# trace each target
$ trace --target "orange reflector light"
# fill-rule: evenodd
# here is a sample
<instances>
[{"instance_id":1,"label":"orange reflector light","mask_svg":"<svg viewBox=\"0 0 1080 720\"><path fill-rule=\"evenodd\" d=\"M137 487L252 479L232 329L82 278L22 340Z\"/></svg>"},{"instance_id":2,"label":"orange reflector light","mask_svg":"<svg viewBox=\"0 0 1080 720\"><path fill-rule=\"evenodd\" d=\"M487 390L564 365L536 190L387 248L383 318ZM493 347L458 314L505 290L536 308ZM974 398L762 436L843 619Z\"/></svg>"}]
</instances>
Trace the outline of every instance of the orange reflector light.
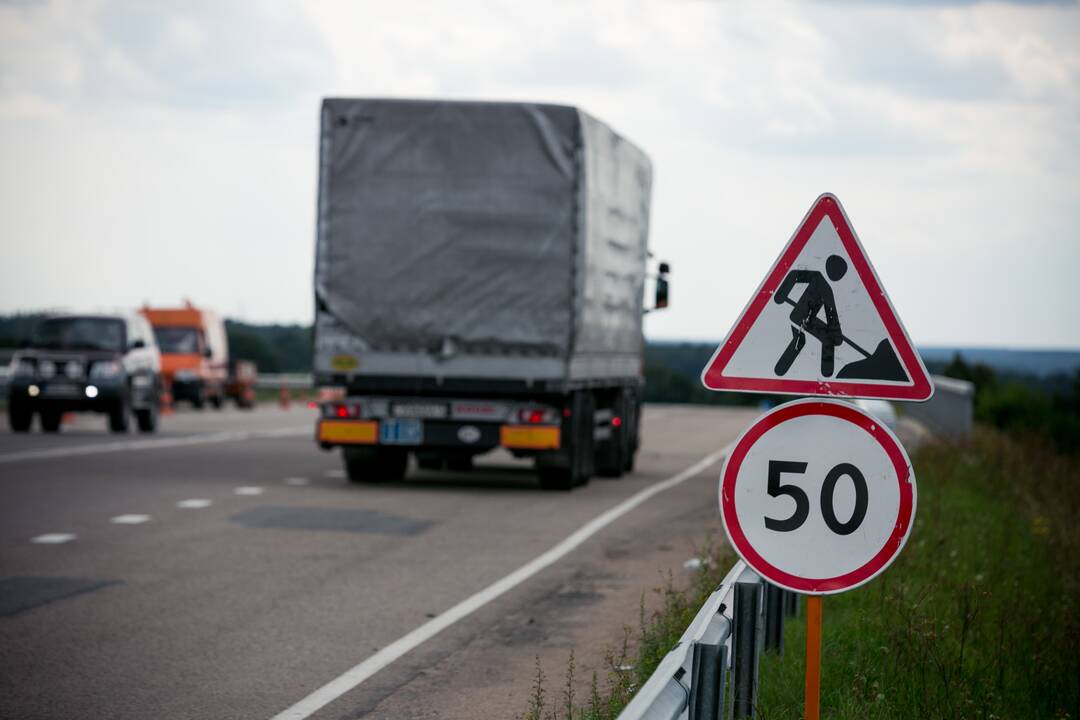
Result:
<instances>
[{"instance_id":1,"label":"orange reflector light","mask_svg":"<svg viewBox=\"0 0 1080 720\"><path fill-rule=\"evenodd\" d=\"M378 423L374 421L353 421L321 420L318 427L318 439L323 442L347 444L376 444L378 436Z\"/></svg>"},{"instance_id":2,"label":"orange reflector light","mask_svg":"<svg viewBox=\"0 0 1080 720\"><path fill-rule=\"evenodd\" d=\"M527 449L558 449L560 445L560 428L556 426L550 427L522 426L502 425L500 429L500 444L506 448Z\"/></svg>"}]
</instances>

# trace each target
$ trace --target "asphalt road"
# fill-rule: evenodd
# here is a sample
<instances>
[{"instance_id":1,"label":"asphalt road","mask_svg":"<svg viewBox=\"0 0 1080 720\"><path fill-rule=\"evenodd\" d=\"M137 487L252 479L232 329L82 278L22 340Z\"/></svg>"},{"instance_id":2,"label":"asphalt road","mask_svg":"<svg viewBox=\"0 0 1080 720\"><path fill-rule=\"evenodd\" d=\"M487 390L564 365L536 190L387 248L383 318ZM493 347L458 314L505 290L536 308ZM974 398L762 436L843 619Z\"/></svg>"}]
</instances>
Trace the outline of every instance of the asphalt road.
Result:
<instances>
[{"instance_id":1,"label":"asphalt road","mask_svg":"<svg viewBox=\"0 0 1080 720\"><path fill-rule=\"evenodd\" d=\"M717 527L716 490L720 451L754 418L753 411L651 406L644 414L644 443L635 473L620 480L597 480L570 493L542 493L527 465L496 453L470 474L432 473L412 469L406 482L353 487L343 479L338 455L320 451L312 441L314 413L306 408L183 413L166 418L157 436L110 436L100 418L81 417L57 436L0 434L0 717L23 718L446 718L513 717L524 712L538 657L543 662L555 697L570 648L574 648L579 685L605 670L604 659L666 567L679 572L708 527Z\"/></svg>"}]
</instances>

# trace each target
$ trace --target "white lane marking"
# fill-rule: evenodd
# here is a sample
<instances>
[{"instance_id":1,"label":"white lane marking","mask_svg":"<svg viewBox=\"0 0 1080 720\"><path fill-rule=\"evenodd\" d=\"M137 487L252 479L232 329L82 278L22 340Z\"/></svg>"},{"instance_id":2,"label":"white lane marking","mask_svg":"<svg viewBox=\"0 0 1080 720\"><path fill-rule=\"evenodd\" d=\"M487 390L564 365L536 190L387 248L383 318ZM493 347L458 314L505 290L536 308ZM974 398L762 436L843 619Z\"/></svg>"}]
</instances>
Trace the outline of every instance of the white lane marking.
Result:
<instances>
[{"instance_id":1,"label":"white lane marking","mask_svg":"<svg viewBox=\"0 0 1080 720\"><path fill-rule=\"evenodd\" d=\"M344 478L345 474L344 470L338 469L332 469L325 472L325 476L329 478Z\"/></svg>"},{"instance_id":2,"label":"white lane marking","mask_svg":"<svg viewBox=\"0 0 1080 720\"><path fill-rule=\"evenodd\" d=\"M177 502L177 507L187 509L199 509L209 507L212 503L212 501L208 499L186 499L181 501Z\"/></svg>"},{"instance_id":3,"label":"white lane marking","mask_svg":"<svg viewBox=\"0 0 1080 720\"><path fill-rule=\"evenodd\" d=\"M305 486L309 484L309 479L305 477L290 477L284 479L283 483L290 486Z\"/></svg>"},{"instance_id":4,"label":"white lane marking","mask_svg":"<svg viewBox=\"0 0 1080 720\"><path fill-rule=\"evenodd\" d=\"M59 544L74 540L77 536L75 534L59 533L50 533L37 536L31 539L31 543L42 544Z\"/></svg>"},{"instance_id":5,"label":"white lane marking","mask_svg":"<svg viewBox=\"0 0 1080 720\"><path fill-rule=\"evenodd\" d=\"M718 462L730 451L731 445L712 453L682 472L642 490L594 518L552 548L521 567L398 639L272 718L272 720L303 720L359 685L382 669L444 630L561 559L601 530L654 496L680 484Z\"/></svg>"},{"instance_id":6,"label":"white lane marking","mask_svg":"<svg viewBox=\"0 0 1080 720\"><path fill-rule=\"evenodd\" d=\"M281 429L258 431L230 431L183 437L127 441L14 452L0 455L0 464L4 464L25 461L91 455L114 452L182 447L196 445L228 443L257 439L276 438L309 435L313 432L312 426L307 425Z\"/></svg>"},{"instance_id":7,"label":"white lane marking","mask_svg":"<svg viewBox=\"0 0 1080 720\"><path fill-rule=\"evenodd\" d=\"M125 514L111 518L110 522L114 524L125 524L130 525L139 524L147 522L151 519L149 515L139 514Z\"/></svg>"},{"instance_id":8,"label":"white lane marking","mask_svg":"<svg viewBox=\"0 0 1080 720\"><path fill-rule=\"evenodd\" d=\"M252 486L241 486L234 489L235 495L246 496L255 496L263 494L264 490L262 487Z\"/></svg>"}]
</instances>

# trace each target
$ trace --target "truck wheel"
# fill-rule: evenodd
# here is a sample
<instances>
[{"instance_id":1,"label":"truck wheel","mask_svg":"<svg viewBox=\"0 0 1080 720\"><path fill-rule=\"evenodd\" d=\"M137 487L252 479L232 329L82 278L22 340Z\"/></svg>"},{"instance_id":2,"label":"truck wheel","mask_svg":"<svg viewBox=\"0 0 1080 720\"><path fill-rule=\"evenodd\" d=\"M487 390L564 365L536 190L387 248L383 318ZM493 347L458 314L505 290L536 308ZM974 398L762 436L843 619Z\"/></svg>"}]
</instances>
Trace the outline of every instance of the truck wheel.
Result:
<instances>
[{"instance_id":1,"label":"truck wheel","mask_svg":"<svg viewBox=\"0 0 1080 720\"><path fill-rule=\"evenodd\" d=\"M8 406L8 420L11 431L17 433L24 433L29 431L33 420L33 411L21 404L12 402Z\"/></svg>"},{"instance_id":2,"label":"truck wheel","mask_svg":"<svg viewBox=\"0 0 1080 720\"><path fill-rule=\"evenodd\" d=\"M199 410L203 409L205 405L206 399L205 389L200 386L196 390L191 400L193 408Z\"/></svg>"},{"instance_id":3,"label":"truck wheel","mask_svg":"<svg viewBox=\"0 0 1080 720\"><path fill-rule=\"evenodd\" d=\"M416 456L418 467L425 470L439 471L443 469L443 457L435 453L417 452Z\"/></svg>"},{"instance_id":4,"label":"truck wheel","mask_svg":"<svg viewBox=\"0 0 1080 720\"><path fill-rule=\"evenodd\" d=\"M576 484L574 474L572 468L539 467L538 470L540 484L543 489L547 491L570 491Z\"/></svg>"},{"instance_id":5,"label":"truck wheel","mask_svg":"<svg viewBox=\"0 0 1080 720\"><path fill-rule=\"evenodd\" d=\"M50 409L41 411L40 419L42 430L47 433L56 433L60 430L62 418L62 413L58 410Z\"/></svg>"},{"instance_id":6,"label":"truck wheel","mask_svg":"<svg viewBox=\"0 0 1080 720\"><path fill-rule=\"evenodd\" d=\"M346 475L351 483L377 483L402 480L407 469L408 453L397 449L370 447L344 447L343 453Z\"/></svg>"},{"instance_id":7,"label":"truck wheel","mask_svg":"<svg viewBox=\"0 0 1080 720\"><path fill-rule=\"evenodd\" d=\"M216 410L221 410L223 406L223 399L221 395L214 395L210 400L212 407Z\"/></svg>"},{"instance_id":8,"label":"truck wheel","mask_svg":"<svg viewBox=\"0 0 1080 720\"><path fill-rule=\"evenodd\" d=\"M454 472L468 472L473 470L473 455L469 454L452 454L447 457L446 462L447 470Z\"/></svg>"},{"instance_id":9,"label":"truck wheel","mask_svg":"<svg viewBox=\"0 0 1080 720\"><path fill-rule=\"evenodd\" d=\"M628 405L623 392L619 391L613 400L611 408L613 418L610 428L610 436L599 445L596 450L596 466L597 474L603 477L614 478L621 477L625 470L626 458L629 448L628 437L631 418L627 414ZM618 418L617 425L614 418Z\"/></svg>"},{"instance_id":10,"label":"truck wheel","mask_svg":"<svg viewBox=\"0 0 1080 720\"><path fill-rule=\"evenodd\" d=\"M594 446L594 417L595 399L590 392L577 392L571 399L571 420L570 427L564 428L563 445L558 463L549 465L538 457L537 469L541 487L546 490L567 491L578 485L587 484L595 471Z\"/></svg>"},{"instance_id":11,"label":"truck wheel","mask_svg":"<svg viewBox=\"0 0 1080 720\"><path fill-rule=\"evenodd\" d=\"M158 405L152 405L146 408L135 411L137 426L140 433L154 433L157 428L159 413Z\"/></svg>"}]
</instances>

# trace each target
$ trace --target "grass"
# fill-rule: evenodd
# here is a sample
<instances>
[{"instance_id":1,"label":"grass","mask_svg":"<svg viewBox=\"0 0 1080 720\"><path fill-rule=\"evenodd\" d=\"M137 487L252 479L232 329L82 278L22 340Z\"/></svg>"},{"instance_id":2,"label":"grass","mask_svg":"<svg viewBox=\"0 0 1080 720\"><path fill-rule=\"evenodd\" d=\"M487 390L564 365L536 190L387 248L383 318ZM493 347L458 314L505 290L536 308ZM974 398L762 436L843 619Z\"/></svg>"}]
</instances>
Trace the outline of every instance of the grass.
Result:
<instances>
[{"instance_id":1,"label":"grass","mask_svg":"<svg viewBox=\"0 0 1080 720\"><path fill-rule=\"evenodd\" d=\"M913 458L919 485L919 503L914 530L905 551L889 570L866 587L824 599L822 717L832 719L887 720L918 717L950 720L1023 718L1080 719L1080 462L1073 456L1058 454L1044 441L1028 437L1020 440L981 427L969 443L925 445ZM711 546L698 554L712 560L687 588L676 587L671 575L657 591L656 611L647 612L643 597L636 626L625 627L623 638L608 655L606 677L592 676L588 698L574 698L574 661L571 653L560 690L549 692L539 661L525 720L609 720L615 717L674 644L735 559L721 547ZM764 654L760 667L758 717L773 720L802 717L805 627L801 618L787 623L784 655Z\"/></svg>"},{"instance_id":2,"label":"grass","mask_svg":"<svg viewBox=\"0 0 1080 720\"><path fill-rule=\"evenodd\" d=\"M1080 718L1080 618L1080 531L1080 465L1034 440L1016 441L1000 433L981 429L969 444L926 446L915 458L920 501L913 534L901 557L885 574L866 587L824 600L822 717L871 719L914 718ZM802 714L804 625L801 621L789 624L785 634L786 657L764 657L760 677L759 718L798 718Z\"/></svg>"}]
</instances>

